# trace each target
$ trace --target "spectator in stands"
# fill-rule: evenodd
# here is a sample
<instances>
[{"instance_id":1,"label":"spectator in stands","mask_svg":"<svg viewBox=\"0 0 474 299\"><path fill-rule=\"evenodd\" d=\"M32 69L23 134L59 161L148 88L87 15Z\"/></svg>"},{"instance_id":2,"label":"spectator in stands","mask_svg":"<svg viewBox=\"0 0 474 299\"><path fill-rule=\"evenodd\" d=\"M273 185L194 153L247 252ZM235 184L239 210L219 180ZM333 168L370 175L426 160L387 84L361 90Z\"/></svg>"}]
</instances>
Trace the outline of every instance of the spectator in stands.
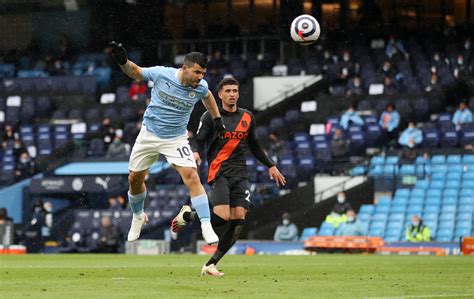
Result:
<instances>
[{"instance_id":1,"label":"spectator in stands","mask_svg":"<svg viewBox=\"0 0 474 299\"><path fill-rule=\"evenodd\" d=\"M110 196L108 199L108 209L113 210L120 210L122 209L119 205L115 196Z\"/></svg>"},{"instance_id":2,"label":"spectator in stands","mask_svg":"<svg viewBox=\"0 0 474 299\"><path fill-rule=\"evenodd\" d=\"M416 122L412 120L412 121L409 122L408 126L402 133L398 140L398 142L402 147L406 148L410 148L410 149L418 147L421 143L423 139L423 136L421 130L416 127Z\"/></svg>"},{"instance_id":3,"label":"spectator in stands","mask_svg":"<svg viewBox=\"0 0 474 299\"><path fill-rule=\"evenodd\" d=\"M342 115L340 120L340 124L344 130L347 130L348 128L351 124L360 125L360 126L364 124L364 120L360 117L356 111L356 106L355 104L351 104L346 112Z\"/></svg>"},{"instance_id":4,"label":"spectator in stands","mask_svg":"<svg viewBox=\"0 0 474 299\"><path fill-rule=\"evenodd\" d=\"M385 77L395 78L397 76L398 72L390 61L386 60L383 64L382 68L379 70L378 77L379 82L384 82Z\"/></svg>"},{"instance_id":5,"label":"spectator in stands","mask_svg":"<svg viewBox=\"0 0 474 299\"><path fill-rule=\"evenodd\" d=\"M346 50L345 49L342 53L342 58L338 63L338 69L340 69L340 70L345 68L347 71L349 76L351 77L358 73L359 65L352 60L350 52Z\"/></svg>"},{"instance_id":6,"label":"spectator in stands","mask_svg":"<svg viewBox=\"0 0 474 299\"><path fill-rule=\"evenodd\" d=\"M391 35L387 43L386 50L385 49L386 56L390 59L396 59L400 54L404 56L405 60L406 58L407 60L409 55L405 48L401 40L396 40L394 36L392 35Z\"/></svg>"},{"instance_id":7,"label":"spectator in stands","mask_svg":"<svg viewBox=\"0 0 474 299\"><path fill-rule=\"evenodd\" d=\"M290 217L289 213L285 212L282 216L282 222L276 229L276 230L274 234L274 241L297 241L298 239L298 230L297 226L290 221Z\"/></svg>"},{"instance_id":8,"label":"spectator in stands","mask_svg":"<svg viewBox=\"0 0 474 299\"><path fill-rule=\"evenodd\" d=\"M13 156L14 156L16 161L18 161L22 153L27 151L22 142L20 139L14 139L13 144Z\"/></svg>"},{"instance_id":9,"label":"spectator in stands","mask_svg":"<svg viewBox=\"0 0 474 299\"><path fill-rule=\"evenodd\" d=\"M392 103L388 103L386 109L381 115L379 120L379 124L383 130L384 136L384 143L387 144L392 140L394 140L397 134L400 121L400 115L396 109L395 105Z\"/></svg>"},{"instance_id":10,"label":"spectator in stands","mask_svg":"<svg viewBox=\"0 0 474 299\"><path fill-rule=\"evenodd\" d=\"M471 122L473 121L472 113L468 107L467 108L466 102L462 101L459 105L458 109L453 116L452 121L454 125L455 125L457 129L460 129L461 124Z\"/></svg>"},{"instance_id":11,"label":"spectator in stands","mask_svg":"<svg viewBox=\"0 0 474 299\"><path fill-rule=\"evenodd\" d=\"M435 71L443 68L447 66L449 62L447 59L443 59L440 52L435 52L431 61L431 67L435 67Z\"/></svg>"},{"instance_id":12,"label":"spectator in stands","mask_svg":"<svg viewBox=\"0 0 474 299\"><path fill-rule=\"evenodd\" d=\"M43 237L48 238L51 236L51 233L50 233L53 226L53 205L52 203L48 201L49 202L44 202L43 207L44 207L45 215L45 221L42 233L43 235Z\"/></svg>"},{"instance_id":13,"label":"spectator in stands","mask_svg":"<svg viewBox=\"0 0 474 299\"><path fill-rule=\"evenodd\" d=\"M353 209L347 211L347 222L343 223L342 227L339 231L339 235L342 236L363 236L367 235L367 226L365 225L357 219L357 215Z\"/></svg>"},{"instance_id":14,"label":"spectator in stands","mask_svg":"<svg viewBox=\"0 0 474 299\"><path fill-rule=\"evenodd\" d=\"M14 225L10 218L8 216L7 210L4 208L0 208L0 245L9 245L13 244L14 240Z\"/></svg>"},{"instance_id":15,"label":"spectator in stands","mask_svg":"<svg viewBox=\"0 0 474 299\"><path fill-rule=\"evenodd\" d=\"M18 133L16 133L11 125L7 124L5 127L2 138L2 143L4 148L7 142L8 143L10 141L14 141L15 139L19 139L19 137Z\"/></svg>"},{"instance_id":16,"label":"spectator in stands","mask_svg":"<svg viewBox=\"0 0 474 299\"><path fill-rule=\"evenodd\" d=\"M111 142L107 150L106 158L111 159L123 159L127 158L128 154L125 145L122 141L120 135L116 134L113 139L113 142Z\"/></svg>"},{"instance_id":17,"label":"spectator in stands","mask_svg":"<svg viewBox=\"0 0 474 299\"><path fill-rule=\"evenodd\" d=\"M137 79L131 84L131 85L129 89L129 97L134 101L138 100L138 96L144 94L146 94L147 90L147 85L143 80Z\"/></svg>"},{"instance_id":18,"label":"spectator in stands","mask_svg":"<svg viewBox=\"0 0 474 299\"><path fill-rule=\"evenodd\" d=\"M44 207L44 204L41 198L36 198L33 207L32 212L32 216L29 224L26 229L25 234L25 241L27 245L28 252L39 252L42 250L44 243L43 232L46 225L46 216L47 212Z\"/></svg>"},{"instance_id":19,"label":"spectator in stands","mask_svg":"<svg viewBox=\"0 0 474 299\"><path fill-rule=\"evenodd\" d=\"M35 165L28 153L29 152L22 152L20 156L16 165L15 174L15 180L18 181L25 179L32 176L34 174L35 170Z\"/></svg>"},{"instance_id":20,"label":"spectator in stands","mask_svg":"<svg viewBox=\"0 0 474 299\"><path fill-rule=\"evenodd\" d=\"M383 82L384 88L383 93L386 95L394 95L398 93L398 88L394 82L393 78L388 76L387 75L384 79L384 84Z\"/></svg>"},{"instance_id":21,"label":"spectator in stands","mask_svg":"<svg viewBox=\"0 0 474 299\"><path fill-rule=\"evenodd\" d=\"M356 95L360 95L364 94L364 90L362 86L360 77L359 76L355 76L348 82L346 94L348 96Z\"/></svg>"},{"instance_id":22,"label":"spectator in stands","mask_svg":"<svg viewBox=\"0 0 474 299\"><path fill-rule=\"evenodd\" d=\"M270 144L269 147L270 156L276 161L277 161L280 154L283 151L284 147L284 143L279 137L278 133L276 132L271 132L269 135Z\"/></svg>"},{"instance_id":23,"label":"spectator in stands","mask_svg":"<svg viewBox=\"0 0 474 299\"><path fill-rule=\"evenodd\" d=\"M109 253L117 253L119 248L120 244L121 237L118 229L111 221L110 217L104 216L101 220L101 225L100 229L97 250L98 252Z\"/></svg>"},{"instance_id":24,"label":"spectator in stands","mask_svg":"<svg viewBox=\"0 0 474 299\"><path fill-rule=\"evenodd\" d=\"M122 210L126 210L128 207L128 200L125 199L124 195L120 194L117 197L117 203Z\"/></svg>"},{"instance_id":25,"label":"spectator in stands","mask_svg":"<svg viewBox=\"0 0 474 299\"><path fill-rule=\"evenodd\" d=\"M341 223L343 223L347 222L347 215L346 213L350 210L352 210L352 206L346 201L346 197L345 192L339 192L337 195L337 201L332 210L330 214L326 217L325 221L331 224L335 227L337 228Z\"/></svg>"},{"instance_id":26,"label":"spectator in stands","mask_svg":"<svg viewBox=\"0 0 474 299\"><path fill-rule=\"evenodd\" d=\"M427 92L436 93L441 93L442 91L442 87L438 80L438 76L436 72L431 74L431 79L429 83L425 88L426 93Z\"/></svg>"},{"instance_id":27,"label":"spectator in stands","mask_svg":"<svg viewBox=\"0 0 474 299\"><path fill-rule=\"evenodd\" d=\"M217 73L221 72L222 70L226 68L227 64L227 63L223 57L222 58L222 54L219 50L215 50L210 60L209 60L207 68L211 71L212 70L213 70Z\"/></svg>"},{"instance_id":28,"label":"spectator in stands","mask_svg":"<svg viewBox=\"0 0 474 299\"><path fill-rule=\"evenodd\" d=\"M431 241L431 235L430 230L427 226L423 225L423 222L420 216L415 215L413 216L412 217L412 222L408 227L406 231L406 237L407 241L412 242L427 242Z\"/></svg>"},{"instance_id":29,"label":"spectator in stands","mask_svg":"<svg viewBox=\"0 0 474 299\"><path fill-rule=\"evenodd\" d=\"M97 132L101 138L103 138L105 144L107 149L112 141L115 135L115 129L111 124L111 119L107 117L102 120L102 123Z\"/></svg>"},{"instance_id":30,"label":"spectator in stands","mask_svg":"<svg viewBox=\"0 0 474 299\"><path fill-rule=\"evenodd\" d=\"M346 157L350 150L350 144L349 140L345 137L343 132L340 128L336 128L333 137L330 144L331 152L332 156L335 158L341 158Z\"/></svg>"}]
</instances>

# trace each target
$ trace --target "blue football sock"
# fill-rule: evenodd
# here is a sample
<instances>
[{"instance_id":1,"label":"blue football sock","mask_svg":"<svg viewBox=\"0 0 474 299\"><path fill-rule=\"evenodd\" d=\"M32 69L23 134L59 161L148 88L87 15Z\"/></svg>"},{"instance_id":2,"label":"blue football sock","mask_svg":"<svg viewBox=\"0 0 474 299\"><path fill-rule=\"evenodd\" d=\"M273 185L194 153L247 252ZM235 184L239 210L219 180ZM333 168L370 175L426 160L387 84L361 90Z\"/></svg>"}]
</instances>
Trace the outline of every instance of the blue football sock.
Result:
<instances>
[{"instance_id":1,"label":"blue football sock","mask_svg":"<svg viewBox=\"0 0 474 299\"><path fill-rule=\"evenodd\" d=\"M143 193L135 195L133 195L129 192L128 191L128 196L130 207L133 213L138 215L142 213L144 210L144 204L147 192L146 189Z\"/></svg>"},{"instance_id":2,"label":"blue football sock","mask_svg":"<svg viewBox=\"0 0 474 299\"><path fill-rule=\"evenodd\" d=\"M201 223L206 222L210 222L210 212L208 198L206 193L199 195L191 198L191 202L193 207L196 211L201 222Z\"/></svg>"}]
</instances>

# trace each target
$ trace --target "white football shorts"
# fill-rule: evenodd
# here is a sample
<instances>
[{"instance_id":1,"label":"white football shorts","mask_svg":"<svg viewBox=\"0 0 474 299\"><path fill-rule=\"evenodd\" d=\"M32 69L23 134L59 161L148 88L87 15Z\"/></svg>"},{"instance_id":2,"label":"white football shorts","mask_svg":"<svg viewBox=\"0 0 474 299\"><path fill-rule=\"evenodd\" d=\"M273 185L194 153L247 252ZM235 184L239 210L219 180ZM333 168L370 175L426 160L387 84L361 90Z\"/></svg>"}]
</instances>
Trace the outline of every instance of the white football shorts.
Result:
<instances>
[{"instance_id":1,"label":"white football shorts","mask_svg":"<svg viewBox=\"0 0 474 299\"><path fill-rule=\"evenodd\" d=\"M159 158L160 154L164 155L170 165L197 168L195 160L188 141L188 136L184 135L176 138L168 139L160 139L152 133L148 131L143 124L141 129L133 147L132 150L129 162L129 170L136 172L146 170Z\"/></svg>"}]
</instances>

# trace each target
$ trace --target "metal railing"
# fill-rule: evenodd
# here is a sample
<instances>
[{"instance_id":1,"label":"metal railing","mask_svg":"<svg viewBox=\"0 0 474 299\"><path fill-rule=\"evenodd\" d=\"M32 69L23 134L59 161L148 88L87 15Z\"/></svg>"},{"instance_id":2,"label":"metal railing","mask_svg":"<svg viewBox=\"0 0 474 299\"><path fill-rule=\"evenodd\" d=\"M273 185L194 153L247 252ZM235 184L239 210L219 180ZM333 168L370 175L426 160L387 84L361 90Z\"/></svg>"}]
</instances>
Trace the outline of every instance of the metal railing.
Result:
<instances>
[{"instance_id":1,"label":"metal railing","mask_svg":"<svg viewBox=\"0 0 474 299\"><path fill-rule=\"evenodd\" d=\"M232 38L221 38L209 39L205 38L201 39L181 39L163 40L158 42L158 57L162 59L173 61L177 55L184 54L191 51L198 51L205 52L209 55L212 55L214 49L220 49L223 53L225 58L229 58L232 53L232 50L237 49L244 59L247 58L250 52L261 54L263 55L268 52L275 52L274 44L278 42L278 49L279 57L277 57L277 61L284 61L286 57L286 42L281 40L277 35L266 35L264 36L255 36Z\"/></svg>"}]
</instances>

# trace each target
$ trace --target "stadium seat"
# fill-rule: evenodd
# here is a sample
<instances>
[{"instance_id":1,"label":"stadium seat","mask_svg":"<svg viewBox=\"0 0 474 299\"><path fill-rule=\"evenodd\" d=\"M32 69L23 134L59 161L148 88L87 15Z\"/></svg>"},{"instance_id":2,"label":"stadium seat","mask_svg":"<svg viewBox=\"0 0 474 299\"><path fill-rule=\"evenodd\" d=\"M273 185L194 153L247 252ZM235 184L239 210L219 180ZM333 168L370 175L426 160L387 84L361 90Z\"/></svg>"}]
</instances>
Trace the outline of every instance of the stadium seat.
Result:
<instances>
[{"instance_id":1,"label":"stadium seat","mask_svg":"<svg viewBox=\"0 0 474 299\"><path fill-rule=\"evenodd\" d=\"M406 205L392 205L391 209L391 213L405 213L406 211Z\"/></svg>"},{"instance_id":2,"label":"stadium seat","mask_svg":"<svg viewBox=\"0 0 474 299\"><path fill-rule=\"evenodd\" d=\"M391 198L387 197L384 197L380 198L377 204L379 206L390 206L391 204Z\"/></svg>"},{"instance_id":3,"label":"stadium seat","mask_svg":"<svg viewBox=\"0 0 474 299\"><path fill-rule=\"evenodd\" d=\"M395 191L395 195L394 197L400 198L404 197L408 198L410 195L410 189L406 188L400 188Z\"/></svg>"},{"instance_id":4,"label":"stadium seat","mask_svg":"<svg viewBox=\"0 0 474 299\"><path fill-rule=\"evenodd\" d=\"M425 190L428 189L430 181L428 180L417 180L417 182L415 184L415 188L417 189L421 189Z\"/></svg>"},{"instance_id":5,"label":"stadium seat","mask_svg":"<svg viewBox=\"0 0 474 299\"><path fill-rule=\"evenodd\" d=\"M448 155L446 161L447 164L461 164L462 157L460 156L462 155L457 155L451 154L453 155Z\"/></svg>"},{"instance_id":6,"label":"stadium seat","mask_svg":"<svg viewBox=\"0 0 474 299\"><path fill-rule=\"evenodd\" d=\"M442 202L443 206L453 206L457 205L458 201L458 198L456 196L452 196L448 195L449 196L444 196Z\"/></svg>"},{"instance_id":7,"label":"stadium seat","mask_svg":"<svg viewBox=\"0 0 474 299\"><path fill-rule=\"evenodd\" d=\"M303 229L300 239L302 241L306 240L307 238L312 236L316 236L318 232L318 229L315 227L307 227Z\"/></svg>"},{"instance_id":8,"label":"stadium seat","mask_svg":"<svg viewBox=\"0 0 474 299\"><path fill-rule=\"evenodd\" d=\"M425 190L423 189L415 188L411 190L410 197L419 197L424 198L425 194Z\"/></svg>"},{"instance_id":9,"label":"stadium seat","mask_svg":"<svg viewBox=\"0 0 474 299\"><path fill-rule=\"evenodd\" d=\"M400 175L415 175L416 173L416 166L411 164L403 164L405 165L401 165L400 170Z\"/></svg>"},{"instance_id":10,"label":"stadium seat","mask_svg":"<svg viewBox=\"0 0 474 299\"><path fill-rule=\"evenodd\" d=\"M372 215L375 210L375 206L373 205L372 205L365 204L361 206L358 213L359 215L364 214Z\"/></svg>"},{"instance_id":11,"label":"stadium seat","mask_svg":"<svg viewBox=\"0 0 474 299\"><path fill-rule=\"evenodd\" d=\"M423 211L422 205L410 205L407 209L407 216L410 217L414 215L418 215L418 216L422 214L422 209Z\"/></svg>"},{"instance_id":12,"label":"stadium seat","mask_svg":"<svg viewBox=\"0 0 474 299\"><path fill-rule=\"evenodd\" d=\"M395 197L392 201L392 207L399 206L401 206L406 207L408 204L409 198L407 197Z\"/></svg>"},{"instance_id":13,"label":"stadium seat","mask_svg":"<svg viewBox=\"0 0 474 299\"><path fill-rule=\"evenodd\" d=\"M433 155L431 159L431 163L432 165L435 164L439 164L444 165L446 162L446 156L444 155Z\"/></svg>"}]
</instances>

